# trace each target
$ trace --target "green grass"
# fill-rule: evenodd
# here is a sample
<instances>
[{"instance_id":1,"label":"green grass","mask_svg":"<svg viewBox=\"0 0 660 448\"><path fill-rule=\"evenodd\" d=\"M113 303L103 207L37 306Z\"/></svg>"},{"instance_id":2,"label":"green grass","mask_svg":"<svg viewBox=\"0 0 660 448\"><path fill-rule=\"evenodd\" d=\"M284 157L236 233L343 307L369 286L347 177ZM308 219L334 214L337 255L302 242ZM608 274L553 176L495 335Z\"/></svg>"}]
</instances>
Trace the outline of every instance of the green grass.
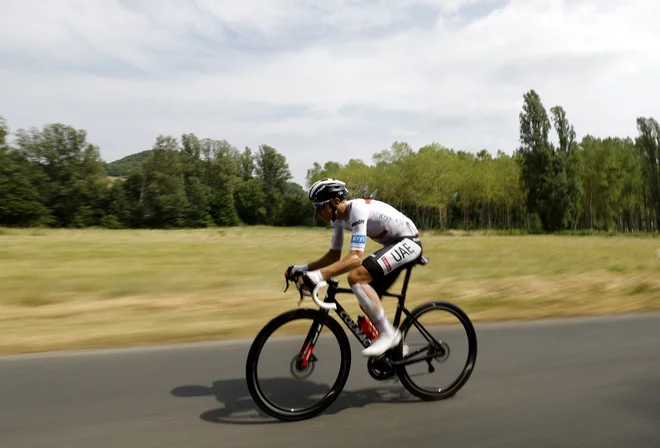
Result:
<instances>
[{"instance_id":1,"label":"green grass","mask_svg":"<svg viewBox=\"0 0 660 448\"><path fill-rule=\"evenodd\" d=\"M256 227L190 230L0 229L0 353L18 353L69 348L101 347L236 337L252 337L271 317L297 306L298 296L293 286L285 295L283 273L288 265L312 261L328 250L330 231L321 229ZM446 299L461 305L475 321L597 314L660 309L660 241L653 238L598 236L515 236L471 234L460 236L428 234L423 234L424 250L431 264L415 269L409 291L409 306L433 299ZM355 298L345 295L342 302L353 315L359 312ZM386 299L385 308L392 316L395 302ZM366 249L371 252L379 247L370 241ZM392 289L400 289L400 279ZM346 286L344 275L338 279ZM302 306L312 306L309 299Z\"/></svg>"}]
</instances>

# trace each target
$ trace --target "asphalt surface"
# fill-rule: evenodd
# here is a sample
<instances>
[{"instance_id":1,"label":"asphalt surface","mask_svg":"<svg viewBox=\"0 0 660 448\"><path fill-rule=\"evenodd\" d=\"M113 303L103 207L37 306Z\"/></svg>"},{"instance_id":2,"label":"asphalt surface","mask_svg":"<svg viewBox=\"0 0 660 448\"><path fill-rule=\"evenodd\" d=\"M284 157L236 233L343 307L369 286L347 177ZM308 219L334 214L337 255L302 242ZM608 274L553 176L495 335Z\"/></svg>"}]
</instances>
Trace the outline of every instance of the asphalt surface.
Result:
<instances>
[{"instance_id":1,"label":"asphalt surface","mask_svg":"<svg viewBox=\"0 0 660 448\"><path fill-rule=\"evenodd\" d=\"M478 326L479 354L474 374L466 386L453 399L436 402L419 402L395 382L379 383L368 376L358 346L354 346L351 376L343 394L322 416L301 423L280 423L257 412L244 383L244 365L250 342L212 343L140 349L0 357L0 447L67 447L137 447L333 447L337 446L410 447L660 447L660 314L524 324ZM293 394L297 386L284 382L283 386Z\"/></svg>"}]
</instances>

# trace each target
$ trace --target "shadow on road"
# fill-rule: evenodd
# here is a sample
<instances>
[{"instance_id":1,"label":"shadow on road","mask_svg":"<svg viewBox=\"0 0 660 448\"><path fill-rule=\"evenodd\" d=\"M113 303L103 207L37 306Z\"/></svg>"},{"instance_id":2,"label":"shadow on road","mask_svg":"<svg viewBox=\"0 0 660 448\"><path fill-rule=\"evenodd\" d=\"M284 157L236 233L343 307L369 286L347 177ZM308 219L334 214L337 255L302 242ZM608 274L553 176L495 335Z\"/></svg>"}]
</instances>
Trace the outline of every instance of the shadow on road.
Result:
<instances>
[{"instance_id":1,"label":"shadow on road","mask_svg":"<svg viewBox=\"0 0 660 448\"><path fill-rule=\"evenodd\" d=\"M188 398L213 396L225 406L204 412L199 416L202 420L214 423L243 424L260 424L279 423L279 421L263 413L252 400L246 385L245 379L232 379L214 382L211 387L199 385L189 385L177 387L169 393L177 397ZM356 391L343 391L336 400L322 415L335 414L351 408L358 408L375 403L419 403L417 399L409 394L402 386L364 389ZM310 382L300 382L290 378L278 378L262 381L262 388L271 391L276 391L273 395L275 402L280 403L285 402L294 406L307 405L318 402L318 397L315 401L305 398L318 393L325 394L328 390L328 386Z\"/></svg>"}]
</instances>

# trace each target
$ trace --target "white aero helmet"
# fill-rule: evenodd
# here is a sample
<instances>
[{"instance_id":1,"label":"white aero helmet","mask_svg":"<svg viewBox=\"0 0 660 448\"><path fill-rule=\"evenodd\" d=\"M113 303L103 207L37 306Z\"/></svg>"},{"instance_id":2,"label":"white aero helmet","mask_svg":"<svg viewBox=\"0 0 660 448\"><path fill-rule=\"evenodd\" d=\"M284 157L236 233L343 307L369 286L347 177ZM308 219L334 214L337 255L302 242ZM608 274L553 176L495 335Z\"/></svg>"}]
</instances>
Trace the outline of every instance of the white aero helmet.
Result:
<instances>
[{"instance_id":1,"label":"white aero helmet","mask_svg":"<svg viewBox=\"0 0 660 448\"><path fill-rule=\"evenodd\" d=\"M345 183L339 180L331 178L324 178L314 183L311 187L308 193L308 197L310 201L319 203L327 201L336 197L341 199L345 199L348 193Z\"/></svg>"}]
</instances>

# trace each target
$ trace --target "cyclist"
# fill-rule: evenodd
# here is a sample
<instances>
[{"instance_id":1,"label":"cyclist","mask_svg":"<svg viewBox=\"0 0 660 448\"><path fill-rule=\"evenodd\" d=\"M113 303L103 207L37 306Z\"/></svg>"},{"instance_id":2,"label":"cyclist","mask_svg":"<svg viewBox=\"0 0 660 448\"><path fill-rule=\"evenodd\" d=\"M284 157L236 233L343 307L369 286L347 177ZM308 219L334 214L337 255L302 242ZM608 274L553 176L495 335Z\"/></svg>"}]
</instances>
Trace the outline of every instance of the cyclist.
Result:
<instances>
[{"instance_id":1,"label":"cyclist","mask_svg":"<svg viewBox=\"0 0 660 448\"><path fill-rule=\"evenodd\" d=\"M307 264L290 266L286 273L302 271L301 282L311 292L320 282L344 273L348 272L348 283L355 294L362 309L377 329L379 336L370 346L362 351L363 355L368 357L381 355L401 341L401 333L390 322L382 306L380 299L397 278L400 272L422 255L422 246L417 228L411 220L389 204L380 201L368 199L357 199L347 200L348 191L344 182L330 178L324 178L313 184L308 193L309 200L314 203L315 213L327 222L331 221L333 233L329 250L319 259ZM384 246L363 260L367 237ZM349 253L345 257L341 258L345 230L351 230Z\"/></svg>"}]
</instances>

